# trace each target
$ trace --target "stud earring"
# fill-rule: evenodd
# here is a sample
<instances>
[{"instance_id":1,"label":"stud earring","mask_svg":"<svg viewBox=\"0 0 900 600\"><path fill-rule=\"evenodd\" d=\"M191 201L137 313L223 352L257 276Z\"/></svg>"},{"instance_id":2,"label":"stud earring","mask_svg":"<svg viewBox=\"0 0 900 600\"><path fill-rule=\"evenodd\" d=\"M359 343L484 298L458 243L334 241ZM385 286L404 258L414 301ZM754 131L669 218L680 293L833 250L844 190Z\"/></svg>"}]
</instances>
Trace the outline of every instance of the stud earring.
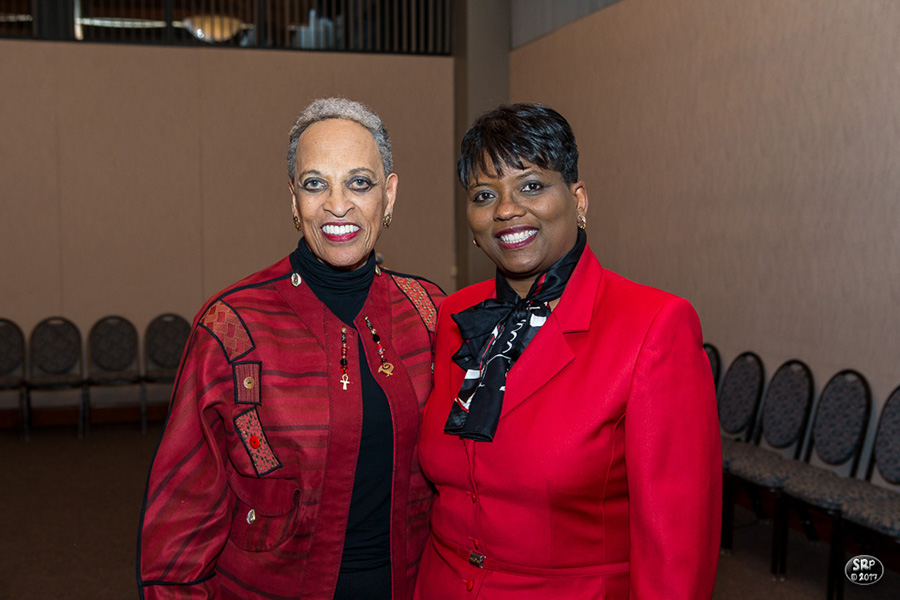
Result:
<instances>
[{"instance_id":1,"label":"stud earring","mask_svg":"<svg viewBox=\"0 0 900 600\"><path fill-rule=\"evenodd\" d=\"M472 242L476 247L479 247L477 240L473 237Z\"/></svg>"},{"instance_id":2,"label":"stud earring","mask_svg":"<svg viewBox=\"0 0 900 600\"><path fill-rule=\"evenodd\" d=\"M577 220L577 225L579 229L584 230L586 229L587 221L586 222L586 217L583 215L578 215Z\"/></svg>"},{"instance_id":3,"label":"stud earring","mask_svg":"<svg viewBox=\"0 0 900 600\"><path fill-rule=\"evenodd\" d=\"M293 215L293 222L295 227L297 231L301 231L301 223L299 219L296 215Z\"/></svg>"},{"instance_id":4,"label":"stud earring","mask_svg":"<svg viewBox=\"0 0 900 600\"><path fill-rule=\"evenodd\" d=\"M389 228L391 224L392 220L392 213L387 213L383 218L382 222L384 227L385 228Z\"/></svg>"}]
</instances>

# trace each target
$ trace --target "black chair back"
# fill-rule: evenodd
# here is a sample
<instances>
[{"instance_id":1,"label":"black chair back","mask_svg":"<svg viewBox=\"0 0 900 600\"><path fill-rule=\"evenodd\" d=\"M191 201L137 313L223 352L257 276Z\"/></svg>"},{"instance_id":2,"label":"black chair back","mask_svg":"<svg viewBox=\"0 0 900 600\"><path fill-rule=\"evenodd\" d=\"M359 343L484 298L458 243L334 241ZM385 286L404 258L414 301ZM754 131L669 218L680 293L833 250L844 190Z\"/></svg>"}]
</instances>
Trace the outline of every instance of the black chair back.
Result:
<instances>
[{"instance_id":1,"label":"black chair back","mask_svg":"<svg viewBox=\"0 0 900 600\"><path fill-rule=\"evenodd\" d=\"M763 403L760 431L757 436L761 434L767 445L775 449L779 449L785 458L799 459L809 420L813 396L813 378L809 367L800 360L790 360L779 367L768 386Z\"/></svg>"},{"instance_id":2,"label":"black chair back","mask_svg":"<svg viewBox=\"0 0 900 600\"><path fill-rule=\"evenodd\" d=\"M897 387L891 394L883 407L877 430L872 452L872 458L868 468L867 479L871 480L873 471L876 466L880 476L887 482L896 486L900 486L900 387Z\"/></svg>"},{"instance_id":3,"label":"black chair back","mask_svg":"<svg viewBox=\"0 0 900 600\"><path fill-rule=\"evenodd\" d=\"M761 359L754 352L744 352L733 361L726 372L718 396L718 408L720 424L724 432L733 437L749 441L751 436L761 398L764 379L764 371Z\"/></svg>"},{"instance_id":4,"label":"black chair back","mask_svg":"<svg viewBox=\"0 0 900 600\"><path fill-rule=\"evenodd\" d=\"M91 329L88 340L89 372L92 380L99 378L108 378L129 377L137 374L138 368L138 336L136 328L128 319L118 316L108 316L99 320Z\"/></svg>"},{"instance_id":5,"label":"black chair back","mask_svg":"<svg viewBox=\"0 0 900 600\"><path fill-rule=\"evenodd\" d=\"M47 384L52 384L53 377L59 378L64 376L81 377L82 353L82 341L80 332L75 324L63 317L50 317L40 322L31 333L30 341L29 382L36 385L39 378L47 376ZM58 381L70 381L71 378Z\"/></svg>"},{"instance_id":6,"label":"black chair back","mask_svg":"<svg viewBox=\"0 0 900 600\"><path fill-rule=\"evenodd\" d=\"M0 389L15 389L22 385L24 378L25 350L25 339L22 331L17 324L10 320L0 317Z\"/></svg>"},{"instance_id":7,"label":"black chair back","mask_svg":"<svg viewBox=\"0 0 900 600\"><path fill-rule=\"evenodd\" d=\"M844 370L833 376L828 382L820 395L810 441L807 448L805 460L809 462L813 452L829 469L851 478L855 476L871 410L871 395L868 383L861 374L853 370Z\"/></svg>"},{"instance_id":8,"label":"black chair back","mask_svg":"<svg viewBox=\"0 0 900 600\"><path fill-rule=\"evenodd\" d=\"M173 380L190 333L190 324L181 316L171 313L167 313L158 316L149 323L145 332L144 347L145 377L148 381L164 381Z\"/></svg>"},{"instance_id":9,"label":"black chair back","mask_svg":"<svg viewBox=\"0 0 900 600\"><path fill-rule=\"evenodd\" d=\"M708 343L704 343L703 348L707 355L710 365L713 377L714 384L718 390L718 386L721 368L721 361L719 352L715 346Z\"/></svg>"}]
</instances>

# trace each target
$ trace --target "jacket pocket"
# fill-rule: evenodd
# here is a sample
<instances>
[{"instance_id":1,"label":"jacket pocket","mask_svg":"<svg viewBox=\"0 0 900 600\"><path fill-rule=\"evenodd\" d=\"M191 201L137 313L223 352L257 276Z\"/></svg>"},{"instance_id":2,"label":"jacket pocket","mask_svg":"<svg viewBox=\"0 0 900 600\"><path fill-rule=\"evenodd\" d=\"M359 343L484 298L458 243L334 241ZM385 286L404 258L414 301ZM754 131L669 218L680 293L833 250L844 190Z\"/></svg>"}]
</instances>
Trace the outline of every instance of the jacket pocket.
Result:
<instances>
[{"instance_id":1,"label":"jacket pocket","mask_svg":"<svg viewBox=\"0 0 900 600\"><path fill-rule=\"evenodd\" d=\"M230 536L231 541L241 549L253 552L262 552L270 550L285 542L295 531L298 521L300 492L299 485L294 480L244 477L233 472L229 476L230 486L236 497Z\"/></svg>"}]
</instances>

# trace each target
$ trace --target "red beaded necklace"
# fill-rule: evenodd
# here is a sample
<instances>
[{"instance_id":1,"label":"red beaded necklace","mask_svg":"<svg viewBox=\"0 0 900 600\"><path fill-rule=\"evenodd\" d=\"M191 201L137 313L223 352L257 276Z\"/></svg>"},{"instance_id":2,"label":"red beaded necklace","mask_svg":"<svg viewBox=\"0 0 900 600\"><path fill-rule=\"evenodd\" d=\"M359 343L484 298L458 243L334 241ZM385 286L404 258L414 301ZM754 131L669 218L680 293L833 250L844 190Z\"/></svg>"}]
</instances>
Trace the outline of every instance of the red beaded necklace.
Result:
<instances>
[{"instance_id":1,"label":"red beaded necklace","mask_svg":"<svg viewBox=\"0 0 900 600\"><path fill-rule=\"evenodd\" d=\"M381 364L377 373L383 373L386 377L390 377L393 373L394 365L385 359L385 350L381 343L380 337L368 317L364 315L364 320L378 349L378 353ZM347 328L342 326L341 333L341 356L340 365L341 375L340 382L344 391L347 391L347 386L350 382L348 372Z\"/></svg>"}]
</instances>

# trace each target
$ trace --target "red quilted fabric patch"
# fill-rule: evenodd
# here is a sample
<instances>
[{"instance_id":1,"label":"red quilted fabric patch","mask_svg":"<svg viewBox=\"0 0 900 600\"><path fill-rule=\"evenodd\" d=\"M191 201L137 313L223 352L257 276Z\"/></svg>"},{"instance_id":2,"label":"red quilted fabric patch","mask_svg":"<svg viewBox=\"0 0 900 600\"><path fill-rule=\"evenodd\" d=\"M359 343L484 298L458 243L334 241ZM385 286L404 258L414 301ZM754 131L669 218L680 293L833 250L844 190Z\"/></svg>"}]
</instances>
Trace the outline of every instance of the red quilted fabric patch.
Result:
<instances>
[{"instance_id":1,"label":"red quilted fabric patch","mask_svg":"<svg viewBox=\"0 0 900 600\"><path fill-rule=\"evenodd\" d=\"M416 308L426 327L432 333L435 331L437 314L434 304L424 288L416 279L397 276L392 276L398 286L410 300Z\"/></svg>"},{"instance_id":2,"label":"red quilted fabric patch","mask_svg":"<svg viewBox=\"0 0 900 600\"><path fill-rule=\"evenodd\" d=\"M201 324L209 329L221 342L230 360L237 358L252 348L252 342L246 330L238 317L230 307L219 300L211 306L201 320Z\"/></svg>"},{"instance_id":3,"label":"red quilted fabric patch","mask_svg":"<svg viewBox=\"0 0 900 600\"><path fill-rule=\"evenodd\" d=\"M256 409L252 409L238 416L235 420L236 430L242 439L258 475L262 476L282 466L272 450L264 434Z\"/></svg>"}]
</instances>

